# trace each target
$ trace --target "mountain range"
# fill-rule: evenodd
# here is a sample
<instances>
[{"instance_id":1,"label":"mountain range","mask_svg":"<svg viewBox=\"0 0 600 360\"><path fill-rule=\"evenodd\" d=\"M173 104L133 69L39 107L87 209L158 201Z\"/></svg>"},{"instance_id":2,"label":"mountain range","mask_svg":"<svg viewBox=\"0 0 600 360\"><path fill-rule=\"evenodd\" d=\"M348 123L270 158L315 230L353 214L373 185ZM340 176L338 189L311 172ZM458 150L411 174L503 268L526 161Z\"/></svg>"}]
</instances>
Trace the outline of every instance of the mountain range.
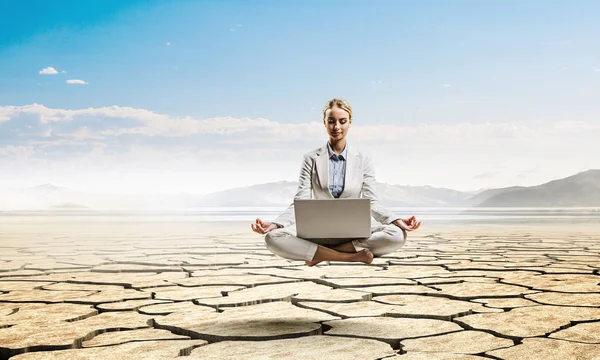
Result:
<instances>
[{"instance_id":1,"label":"mountain range","mask_svg":"<svg viewBox=\"0 0 600 360\"><path fill-rule=\"evenodd\" d=\"M133 210L137 209L158 210L182 210L201 207L287 207L293 199L298 182L280 181L225 190L205 195L183 193L142 195L104 194L84 192L48 184L31 187L0 191L0 211L18 210L92 211L97 210ZM376 183L376 191L382 204L391 207L600 207L600 169L593 169L567 177L531 187L518 186L469 192L426 186L407 186Z\"/></svg>"}]
</instances>

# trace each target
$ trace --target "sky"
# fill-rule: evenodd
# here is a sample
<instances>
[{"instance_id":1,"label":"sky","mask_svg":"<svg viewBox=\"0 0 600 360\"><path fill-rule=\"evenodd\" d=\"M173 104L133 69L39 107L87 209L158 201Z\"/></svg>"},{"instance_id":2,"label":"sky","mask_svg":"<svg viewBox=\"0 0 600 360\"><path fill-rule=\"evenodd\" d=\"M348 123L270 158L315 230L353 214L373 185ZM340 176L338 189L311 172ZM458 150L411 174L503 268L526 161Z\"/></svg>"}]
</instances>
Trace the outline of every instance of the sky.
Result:
<instances>
[{"instance_id":1,"label":"sky","mask_svg":"<svg viewBox=\"0 0 600 360\"><path fill-rule=\"evenodd\" d=\"M464 191L520 185L533 186L600 166L600 100L599 1L506 0L322 1L127 1L123 0L51 1L0 1L0 51L0 188L28 187L47 183L86 191L129 193L187 192L201 194L236 187L276 181L297 181L303 154L325 144L328 137L322 122L322 108L330 98L340 97L350 101L354 116L347 143L373 158L377 181L401 185L444 187Z\"/></svg>"}]
</instances>

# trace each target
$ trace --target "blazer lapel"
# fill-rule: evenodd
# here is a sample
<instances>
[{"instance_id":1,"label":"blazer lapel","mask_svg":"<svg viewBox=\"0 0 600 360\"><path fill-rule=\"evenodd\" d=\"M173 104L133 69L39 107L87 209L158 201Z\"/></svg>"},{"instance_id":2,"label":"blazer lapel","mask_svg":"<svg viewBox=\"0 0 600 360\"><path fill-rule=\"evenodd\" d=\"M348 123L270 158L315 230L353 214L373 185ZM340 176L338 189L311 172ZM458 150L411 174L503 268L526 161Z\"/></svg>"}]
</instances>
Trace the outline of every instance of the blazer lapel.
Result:
<instances>
[{"instance_id":1,"label":"blazer lapel","mask_svg":"<svg viewBox=\"0 0 600 360\"><path fill-rule=\"evenodd\" d=\"M347 153L346 166L344 180L344 187L342 193L340 194L340 198L345 198L352 197L352 193L351 189L355 188L354 183L356 180L357 164L357 160L358 152L354 150L354 146L350 146Z\"/></svg>"},{"instance_id":2,"label":"blazer lapel","mask_svg":"<svg viewBox=\"0 0 600 360\"><path fill-rule=\"evenodd\" d=\"M322 191L330 197L333 198L333 196L329 190L329 163L327 147L326 144L324 147L320 148L317 154L316 164L316 168L320 186Z\"/></svg>"}]
</instances>

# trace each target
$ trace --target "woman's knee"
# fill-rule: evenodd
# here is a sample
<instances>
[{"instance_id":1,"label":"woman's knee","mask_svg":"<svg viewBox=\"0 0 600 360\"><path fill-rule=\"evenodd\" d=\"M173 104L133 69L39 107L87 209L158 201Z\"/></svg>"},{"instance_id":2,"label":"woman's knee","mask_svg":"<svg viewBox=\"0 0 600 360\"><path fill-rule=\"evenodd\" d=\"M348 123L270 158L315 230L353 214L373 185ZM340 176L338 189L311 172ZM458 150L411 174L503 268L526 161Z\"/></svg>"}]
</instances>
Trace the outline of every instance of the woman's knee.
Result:
<instances>
[{"instance_id":1,"label":"woman's knee","mask_svg":"<svg viewBox=\"0 0 600 360\"><path fill-rule=\"evenodd\" d=\"M390 224L388 229L386 229L388 234L389 242L391 243L391 247L397 249L401 247L405 244L407 235L407 232L404 230L395 225L391 224Z\"/></svg>"},{"instance_id":2,"label":"woman's knee","mask_svg":"<svg viewBox=\"0 0 600 360\"><path fill-rule=\"evenodd\" d=\"M285 233L283 233L280 229L276 229L269 232L265 235L265 244L267 248L268 249L272 252L276 254L280 253L281 252L283 239L285 237Z\"/></svg>"}]
</instances>

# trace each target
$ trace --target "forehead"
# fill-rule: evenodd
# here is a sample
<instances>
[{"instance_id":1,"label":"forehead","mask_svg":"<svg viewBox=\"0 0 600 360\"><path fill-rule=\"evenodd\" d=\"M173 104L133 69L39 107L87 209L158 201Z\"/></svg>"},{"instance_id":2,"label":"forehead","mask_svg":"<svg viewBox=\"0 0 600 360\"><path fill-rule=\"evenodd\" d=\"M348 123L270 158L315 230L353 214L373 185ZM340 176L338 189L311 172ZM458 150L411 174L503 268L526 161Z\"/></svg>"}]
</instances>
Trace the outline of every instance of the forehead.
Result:
<instances>
[{"instance_id":1,"label":"forehead","mask_svg":"<svg viewBox=\"0 0 600 360\"><path fill-rule=\"evenodd\" d=\"M336 106L335 106L326 111L326 117L329 118L334 118L339 119L344 118L348 118L349 114L347 111L340 108Z\"/></svg>"}]
</instances>

